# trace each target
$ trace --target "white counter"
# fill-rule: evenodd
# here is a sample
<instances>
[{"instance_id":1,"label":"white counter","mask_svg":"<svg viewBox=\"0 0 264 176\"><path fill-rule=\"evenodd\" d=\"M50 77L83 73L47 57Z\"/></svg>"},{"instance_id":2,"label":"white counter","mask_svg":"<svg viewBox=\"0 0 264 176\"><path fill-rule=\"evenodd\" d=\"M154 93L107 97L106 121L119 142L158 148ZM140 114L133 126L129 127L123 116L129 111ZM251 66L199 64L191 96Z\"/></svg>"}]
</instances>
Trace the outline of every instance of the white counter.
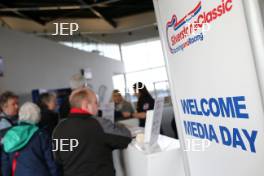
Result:
<instances>
[{"instance_id":1,"label":"white counter","mask_svg":"<svg viewBox=\"0 0 264 176\"><path fill-rule=\"evenodd\" d=\"M121 159L123 162L122 166L124 170L122 172L124 176L185 176L184 171L181 151L180 150L180 146L179 141L165 136L160 135L159 138L158 143L160 147L160 151L149 154L141 150L133 144L130 144L127 149L122 152ZM116 175L120 175L119 171Z\"/></svg>"}]
</instances>

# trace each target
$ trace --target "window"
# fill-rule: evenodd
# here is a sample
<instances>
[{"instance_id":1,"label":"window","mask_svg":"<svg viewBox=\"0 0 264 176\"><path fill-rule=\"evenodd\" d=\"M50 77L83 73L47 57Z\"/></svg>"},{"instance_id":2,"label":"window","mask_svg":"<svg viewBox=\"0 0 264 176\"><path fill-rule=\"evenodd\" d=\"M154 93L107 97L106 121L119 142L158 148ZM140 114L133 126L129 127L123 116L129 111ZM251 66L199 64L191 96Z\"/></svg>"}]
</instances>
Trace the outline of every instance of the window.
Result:
<instances>
[{"instance_id":1,"label":"window","mask_svg":"<svg viewBox=\"0 0 264 176\"><path fill-rule=\"evenodd\" d=\"M123 74L118 74L120 75L115 75L112 77L113 81L114 89L118 89L124 97L126 91L125 82L125 75Z\"/></svg>"},{"instance_id":2,"label":"window","mask_svg":"<svg viewBox=\"0 0 264 176\"><path fill-rule=\"evenodd\" d=\"M126 72L130 72L153 68L163 66L165 65L160 40L155 40L151 41L145 41L138 43L126 44L122 45L121 50L122 48L123 59L125 66L125 68Z\"/></svg>"},{"instance_id":3,"label":"window","mask_svg":"<svg viewBox=\"0 0 264 176\"><path fill-rule=\"evenodd\" d=\"M143 70L145 71L131 72L126 74L127 82L127 84L128 88L132 88L132 85L137 82L139 81L144 83L147 87L149 91L153 92L154 90L154 83L159 81L163 81L167 80L166 70L165 67L158 67L160 68L149 69Z\"/></svg>"},{"instance_id":4,"label":"window","mask_svg":"<svg viewBox=\"0 0 264 176\"><path fill-rule=\"evenodd\" d=\"M169 95L165 92L168 92L168 80L165 65L162 49L161 43L159 39L153 39L151 40L146 40L134 43L127 43L122 45L121 47L124 65L125 67L126 85L128 90L130 90L129 93L132 94L132 85L137 82L140 81L144 83L153 96L163 95L162 96ZM162 91L162 93L159 92Z\"/></svg>"},{"instance_id":5,"label":"window","mask_svg":"<svg viewBox=\"0 0 264 176\"><path fill-rule=\"evenodd\" d=\"M121 60L119 45L117 44L113 44L95 43L77 42L59 42L62 44L71 47L81 50L98 53L100 55L113 59L117 60Z\"/></svg>"}]
</instances>

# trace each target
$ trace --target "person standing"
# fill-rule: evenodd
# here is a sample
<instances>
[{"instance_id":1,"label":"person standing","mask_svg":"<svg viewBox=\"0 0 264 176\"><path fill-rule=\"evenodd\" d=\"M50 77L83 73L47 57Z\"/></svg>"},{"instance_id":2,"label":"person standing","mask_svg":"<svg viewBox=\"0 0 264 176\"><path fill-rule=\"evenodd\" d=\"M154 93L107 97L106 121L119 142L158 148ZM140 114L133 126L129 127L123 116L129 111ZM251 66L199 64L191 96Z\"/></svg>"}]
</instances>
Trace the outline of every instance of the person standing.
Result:
<instances>
[{"instance_id":1,"label":"person standing","mask_svg":"<svg viewBox=\"0 0 264 176\"><path fill-rule=\"evenodd\" d=\"M18 99L19 99L17 95L16 96L13 92L7 91L0 95L0 107L1 111L0 116L0 141L2 141L2 139L5 134L9 129L17 124L17 118L19 107ZM2 149L2 144L0 144L0 157L1 159ZM0 168L2 168L2 163L0 159ZM0 175L1 176L1 172Z\"/></svg>"},{"instance_id":2,"label":"person standing","mask_svg":"<svg viewBox=\"0 0 264 176\"><path fill-rule=\"evenodd\" d=\"M138 98L138 101L136 107L137 112L133 113L133 117L136 118L138 118L140 121L139 127L145 127L146 117L146 112L149 110L153 110L154 108L155 100L154 100L144 84L140 82L138 82L134 84L133 87L135 94Z\"/></svg>"},{"instance_id":3,"label":"person standing","mask_svg":"<svg viewBox=\"0 0 264 176\"><path fill-rule=\"evenodd\" d=\"M70 139L78 140L78 145L74 150L70 151L70 149L64 148L64 151L58 150L54 152L55 159L62 165L64 176L115 176L115 170L113 164L112 151L116 149L125 149L132 140L131 135L128 129L122 126L117 125L108 120L96 117L98 109L97 99L95 93L91 90L87 88L81 88L73 91L69 98L71 107L70 114L65 120L61 121L55 129L53 135L53 140Z\"/></svg>"},{"instance_id":4,"label":"person standing","mask_svg":"<svg viewBox=\"0 0 264 176\"><path fill-rule=\"evenodd\" d=\"M39 103L38 104L41 110L41 119L38 125L40 126L38 127L45 129L51 134L58 123L59 119L59 116L57 112L56 113L57 103L56 95L52 93L44 93L40 95Z\"/></svg>"},{"instance_id":5,"label":"person standing","mask_svg":"<svg viewBox=\"0 0 264 176\"><path fill-rule=\"evenodd\" d=\"M0 95L0 106L1 110L0 117L0 137L4 137L3 136L8 129L15 125L16 125L17 121L18 110L19 110L18 96L13 93L14 92L6 91Z\"/></svg>"},{"instance_id":6,"label":"person standing","mask_svg":"<svg viewBox=\"0 0 264 176\"><path fill-rule=\"evenodd\" d=\"M53 158L52 151L52 142L50 136L44 131L38 128L36 124L40 121L40 110L38 106L32 103L28 102L21 106L19 113L19 125L15 126L8 130L3 139L2 165L2 176L7 176L59 176L60 174L58 167Z\"/></svg>"},{"instance_id":7,"label":"person standing","mask_svg":"<svg viewBox=\"0 0 264 176\"><path fill-rule=\"evenodd\" d=\"M73 91L77 89L85 87L86 82L85 77L80 74L75 74L71 77L70 81L70 85L71 91ZM59 115L61 119L62 119L66 118L69 114L70 112L70 108L69 97L67 96L61 104L59 108Z\"/></svg>"}]
</instances>

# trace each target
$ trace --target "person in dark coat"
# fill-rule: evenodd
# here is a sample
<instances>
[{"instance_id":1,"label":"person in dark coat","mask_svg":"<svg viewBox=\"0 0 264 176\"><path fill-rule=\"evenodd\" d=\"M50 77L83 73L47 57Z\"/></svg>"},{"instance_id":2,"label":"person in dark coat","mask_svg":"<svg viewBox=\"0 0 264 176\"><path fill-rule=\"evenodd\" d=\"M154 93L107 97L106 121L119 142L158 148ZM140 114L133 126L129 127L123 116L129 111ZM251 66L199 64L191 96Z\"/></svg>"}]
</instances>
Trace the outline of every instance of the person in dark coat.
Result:
<instances>
[{"instance_id":1,"label":"person in dark coat","mask_svg":"<svg viewBox=\"0 0 264 176\"><path fill-rule=\"evenodd\" d=\"M76 90L77 89L85 87L86 81L84 77L83 75L82 77L82 74L77 73L79 74L75 74L71 77L70 82L70 87L72 91ZM65 97L59 108L59 114L61 119L67 118L70 112L71 106L70 107L69 97L67 97L69 96Z\"/></svg>"},{"instance_id":2,"label":"person in dark coat","mask_svg":"<svg viewBox=\"0 0 264 176\"><path fill-rule=\"evenodd\" d=\"M51 93L44 93L40 95L39 103L38 104L41 110L41 119L39 124L38 124L40 128L43 128L46 129L51 135L59 120L59 115L55 111L57 107L56 99L56 95Z\"/></svg>"},{"instance_id":3,"label":"person in dark coat","mask_svg":"<svg viewBox=\"0 0 264 176\"><path fill-rule=\"evenodd\" d=\"M54 152L54 155L57 161L62 165L64 176L115 176L115 172L112 155L112 151L116 149L125 149L132 140L131 135L127 128L113 123L109 120L96 117L98 109L96 94L88 88L81 88L83 89L78 89L72 92L70 99L71 108L70 115L65 120L61 121L55 129L53 135L53 141L59 141L62 139L73 139L78 141L76 146L72 151L69 145L64 147L63 150L57 148Z\"/></svg>"},{"instance_id":4,"label":"person in dark coat","mask_svg":"<svg viewBox=\"0 0 264 176\"><path fill-rule=\"evenodd\" d=\"M139 127L145 127L146 117L146 112L149 110L153 110L154 108L155 100L154 100L144 84L140 82L138 82L134 84L133 87L135 94L138 98L138 101L136 107L137 112L133 114L134 119L135 118L138 118L140 121Z\"/></svg>"},{"instance_id":5,"label":"person in dark coat","mask_svg":"<svg viewBox=\"0 0 264 176\"><path fill-rule=\"evenodd\" d=\"M24 104L21 108L19 112L19 124L16 126L8 130L3 139L2 166L2 176L58 176L60 175L58 167L53 159L52 150L52 142L49 135L43 130L39 129L36 125L40 120L40 110L38 106L29 102Z\"/></svg>"}]
</instances>

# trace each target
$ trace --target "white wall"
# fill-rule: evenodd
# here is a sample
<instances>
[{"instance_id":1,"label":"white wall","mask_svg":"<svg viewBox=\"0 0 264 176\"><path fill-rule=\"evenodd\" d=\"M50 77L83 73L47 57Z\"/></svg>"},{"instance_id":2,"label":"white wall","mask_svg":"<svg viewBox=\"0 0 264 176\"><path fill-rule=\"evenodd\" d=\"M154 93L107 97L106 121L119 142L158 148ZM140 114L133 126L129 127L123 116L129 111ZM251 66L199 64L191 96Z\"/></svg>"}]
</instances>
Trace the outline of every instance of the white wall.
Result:
<instances>
[{"instance_id":1,"label":"white wall","mask_svg":"<svg viewBox=\"0 0 264 176\"><path fill-rule=\"evenodd\" d=\"M40 88L49 89L69 87L69 80L72 75L79 72L83 68L92 68L93 78L89 83L93 85L96 92L100 85L107 85L107 101L113 88L112 77L114 73L121 73L125 70L121 62L106 58L93 53L90 53L67 47L49 40L38 38L32 35L17 32L2 28L0 28L0 56L2 56L4 60L4 77L0 77L0 92L7 90L11 90L22 96L22 100L29 95L32 89L36 89Z\"/></svg>"}]
</instances>

